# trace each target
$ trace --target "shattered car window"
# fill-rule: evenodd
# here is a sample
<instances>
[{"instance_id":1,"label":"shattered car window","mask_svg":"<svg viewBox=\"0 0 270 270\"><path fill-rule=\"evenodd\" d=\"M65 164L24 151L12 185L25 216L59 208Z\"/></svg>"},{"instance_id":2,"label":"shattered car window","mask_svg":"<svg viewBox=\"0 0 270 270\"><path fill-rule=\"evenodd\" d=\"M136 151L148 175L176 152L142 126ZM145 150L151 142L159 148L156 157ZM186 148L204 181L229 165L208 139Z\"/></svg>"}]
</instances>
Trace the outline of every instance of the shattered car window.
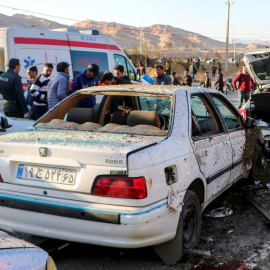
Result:
<instances>
[{"instance_id":1,"label":"shattered car window","mask_svg":"<svg viewBox=\"0 0 270 270\"><path fill-rule=\"evenodd\" d=\"M191 98L192 119L192 132L193 136L198 136L202 134L216 132L220 131L219 130L217 122L208 104L204 99L205 98L195 95L194 94Z\"/></svg>"},{"instance_id":2,"label":"shattered car window","mask_svg":"<svg viewBox=\"0 0 270 270\"><path fill-rule=\"evenodd\" d=\"M214 102L218 108L223 117L228 128L229 129L234 129L240 127L241 123L241 121L237 119L237 118L233 112L223 103L223 101L218 98L214 96L212 96L212 98Z\"/></svg>"},{"instance_id":3,"label":"shattered car window","mask_svg":"<svg viewBox=\"0 0 270 270\"><path fill-rule=\"evenodd\" d=\"M169 117L171 108L171 103L170 99L161 97L139 97L140 105L141 105L141 109L145 111L155 111L160 114L165 115Z\"/></svg>"},{"instance_id":4,"label":"shattered car window","mask_svg":"<svg viewBox=\"0 0 270 270\"><path fill-rule=\"evenodd\" d=\"M251 65L254 71L260 80L266 80L270 79L270 58L266 58L264 59L258 60L251 62Z\"/></svg>"},{"instance_id":5,"label":"shattered car window","mask_svg":"<svg viewBox=\"0 0 270 270\"><path fill-rule=\"evenodd\" d=\"M99 106L92 108L85 108L79 107L80 102L93 95L86 92L78 92L68 98L53 109L38 122L35 126L36 128L49 129L71 130L120 133L163 136L169 132L172 115L171 100L171 96L157 97L137 93L132 95L120 95L104 93L95 96L97 101L103 99Z\"/></svg>"}]
</instances>

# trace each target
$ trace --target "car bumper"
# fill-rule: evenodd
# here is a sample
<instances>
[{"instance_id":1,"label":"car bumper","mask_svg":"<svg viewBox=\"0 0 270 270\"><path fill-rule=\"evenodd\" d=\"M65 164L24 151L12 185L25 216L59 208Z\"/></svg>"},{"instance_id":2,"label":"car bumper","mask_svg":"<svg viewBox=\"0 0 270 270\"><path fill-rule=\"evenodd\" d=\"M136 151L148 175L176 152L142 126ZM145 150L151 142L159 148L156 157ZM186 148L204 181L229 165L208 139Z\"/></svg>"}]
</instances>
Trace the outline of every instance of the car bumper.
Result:
<instances>
[{"instance_id":1,"label":"car bumper","mask_svg":"<svg viewBox=\"0 0 270 270\"><path fill-rule=\"evenodd\" d=\"M149 246L159 244L173 239L175 235L180 212L176 211L169 207L166 200L154 204L146 207L135 208L125 207L116 208L111 206L112 212L101 207L99 208L95 204L95 209L82 204L70 205L63 201L54 202L47 200L30 199L24 196L23 198L9 194L2 194L0 196L0 226L3 230L15 232L20 232L52 238L65 240L113 247L134 248ZM70 211L70 216L67 215Z\"/></svg>"}]
</instances>

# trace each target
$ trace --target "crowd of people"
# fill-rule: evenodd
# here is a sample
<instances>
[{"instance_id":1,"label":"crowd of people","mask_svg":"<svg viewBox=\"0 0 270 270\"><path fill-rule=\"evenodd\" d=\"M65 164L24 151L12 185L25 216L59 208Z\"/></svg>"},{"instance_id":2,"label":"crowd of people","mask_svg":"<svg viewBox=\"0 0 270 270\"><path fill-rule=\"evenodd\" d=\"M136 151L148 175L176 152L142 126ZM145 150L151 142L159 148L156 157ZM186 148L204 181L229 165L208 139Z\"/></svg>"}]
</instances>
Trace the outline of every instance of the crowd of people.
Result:
<instances>
[{"instance_id":1,"label":"crowd of people","mask_svg":"<svg viewBox=\"0 0 270 270\"><path fill-rule=\"evenodd\" d=\"M69 81L69 64L65 62L61 62L56 65L57 75L52 83L51 76L54 66L50 63L46 63L43 67L42 72L38 75L38 70L36 66L31 66L27 68L28 84L27 94L25 98L22 82L19 73L21 67L19 59L12 58L9 62L9 69L0 75L0 88L4 103L3 111L6 115L11 117L28 118L34 120L38 119L59 102L75 91L88 87L99 85L99 66L95 64L91 64L82 72L75 77L71 89ZM191 62L189 70L185 70L181 82L178 78L176 73L172 71L170 61L166 61L165 66L159 64L155 67L157 76L153 79L147 74L146 68L149 64L149 58L146 54L145 59L145 65L140 61L138 71L144 81L150 84L163 85L178 85L191 86L195 77L196 71L199 67L195 61ZM243 71L238 74L233 81L233 88L239 92L238 107L240 108L244 100L248 101L253 84L253 82L244 66ZM106 85L131 84L130 78L125 75L124 66L117 64L114 68L114 75L110 71L106 71L101 75L100 83ZM198 85L208 88L212 87L211 79L216 78L214 85L218 91L223 92L224 83L220 62L217 67L213 64L211 77L208 71L205 71L205 79ZM79 107L94 107L96 103L95 96L90 96L79 103ZM124 103L128 104L128 100Z\"/></svg>"}]
</instances>

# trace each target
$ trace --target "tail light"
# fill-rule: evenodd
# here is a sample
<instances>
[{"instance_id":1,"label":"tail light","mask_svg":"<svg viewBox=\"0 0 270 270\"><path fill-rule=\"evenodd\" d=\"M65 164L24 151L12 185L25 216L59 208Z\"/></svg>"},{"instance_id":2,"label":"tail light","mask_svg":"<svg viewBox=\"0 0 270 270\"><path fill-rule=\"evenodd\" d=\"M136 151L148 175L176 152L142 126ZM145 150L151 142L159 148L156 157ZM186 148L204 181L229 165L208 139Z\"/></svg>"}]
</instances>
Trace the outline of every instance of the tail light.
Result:
<instances>
[{"instance_id":1,"label":"tail light","mask_svg":"<svg viewBox=\"0 0 270 270\"><path fill-rule=\"evenodd\" d=\"M122 198L135 199L141 199L147 197L147 193L146 182L144 177L132 178L134 177L111 176L100 176L96 181L93 188L92 193L94 195L110 197Z\"/></svg>"},{"instance_id":2,"label":"tail light","mask_svg":"<svg viewBox=\"0 0 270 270\"><path fill-rule=\"evenodd\" d=\"M4 182L2 177L0 173L0 182Z\"/></svg>"},{"instance_id":3,"label":"tail light","mask_svg":"<svg viewBox=\"0 0 270 270\"><path fill-rule=\"evenodd\" d=\"M245 121L247 118L247 113L245 109L240 109L238 110L240 114L241 114Z\"/></svg>"}]
</instances>

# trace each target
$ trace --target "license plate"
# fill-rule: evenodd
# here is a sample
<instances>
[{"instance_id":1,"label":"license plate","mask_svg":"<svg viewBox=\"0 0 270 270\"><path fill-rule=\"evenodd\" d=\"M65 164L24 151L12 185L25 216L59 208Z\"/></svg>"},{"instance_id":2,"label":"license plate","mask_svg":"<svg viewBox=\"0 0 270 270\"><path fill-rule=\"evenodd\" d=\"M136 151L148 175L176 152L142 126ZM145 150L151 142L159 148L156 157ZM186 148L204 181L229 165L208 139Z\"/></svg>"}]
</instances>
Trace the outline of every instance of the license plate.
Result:
<instances>
[{"instance_id":1,"label":"license plate","mask_svg":"<svg viewBox=\"0 0 270 270\"><path fill-rule=\"evenodd\" d=\"M56 183L69 185L73 185L75 184L76 176L76 171L73 169L55 168L51 168L39 166L23 164L19 164L17 174L17 178L22 179L35 180L39 181L43 181L52 183Z\"/></svg>"}]
</instances>

